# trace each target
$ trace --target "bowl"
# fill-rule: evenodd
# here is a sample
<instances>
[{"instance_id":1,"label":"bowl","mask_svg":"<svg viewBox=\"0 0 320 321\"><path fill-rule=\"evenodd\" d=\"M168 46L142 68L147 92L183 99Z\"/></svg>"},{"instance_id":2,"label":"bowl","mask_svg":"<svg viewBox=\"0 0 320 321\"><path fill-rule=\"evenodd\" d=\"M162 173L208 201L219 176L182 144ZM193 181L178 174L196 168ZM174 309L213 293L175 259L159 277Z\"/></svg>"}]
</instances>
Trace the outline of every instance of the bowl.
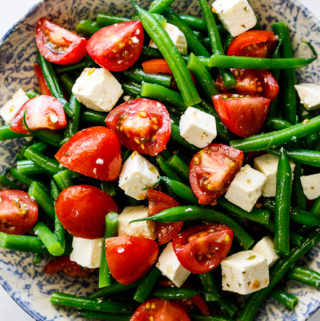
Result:
<instances>
[{"instance_id":1,"label":"bowl","mask_svg":"<svg viewBox=\"0 0 320 321\"><path fill-rule=\"evenodd\" d=\"M109 1L95 0L44 0L33 9L7 33L0 46L0 105L4 104L20 86L26 90L36 87L33 71L33 65L36 61L34 33L37 20L44 15L66 28L74 29L79 20L87 18L93 18L102 11L113 15L130 16L134 12L130 1L126 0ZM50 296L55 290L78 295L87 295L97 289L97 280L96 275L87 280L74 279L63 275L46 276L42 273L44 262L39 265L33 265L33 258L32 254L0 249L0 282L11 297L31 316L37 321L84 320L71 310L55 307L49 303ZM306 46L298 44L300 40L309 40L320 53L320 22L300 2L292 0L251 0L252 5L260 20L263 28L270 29L271 24L278 21L283 21L289 24L293 41L295 53L300 56L305 56L309 54ZM296 321L307 320L320 306L320 291L315 289L289 280L286 287L293 294L299 297L299 303L294 311L288 310L271 299L266 301L255 321L277 320ZM15 156L24 143L23 139L0 142L0 166L2 173L7 166L12 166L16 161ZM308 67L298 71L298 76L301 81L320 83L320 64L319 60ZM200 15L200 10L197 1L176 0L172 7L180 12L195 15ZM305 259L305 263L312 268L319 271L320 267L320 248L318 244L308 255ZM151 1L136 1L144 7Z\"/></svg>"}]
</instances>

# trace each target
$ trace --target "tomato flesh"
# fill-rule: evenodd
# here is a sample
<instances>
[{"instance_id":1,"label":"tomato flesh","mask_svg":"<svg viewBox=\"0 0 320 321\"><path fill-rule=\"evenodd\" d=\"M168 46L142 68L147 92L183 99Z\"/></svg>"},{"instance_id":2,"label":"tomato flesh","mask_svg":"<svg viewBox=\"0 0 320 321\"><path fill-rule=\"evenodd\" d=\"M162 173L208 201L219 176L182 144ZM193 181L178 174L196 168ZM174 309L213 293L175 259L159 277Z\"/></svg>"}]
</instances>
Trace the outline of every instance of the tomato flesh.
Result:
<instances>
[{"instance_id":1,"label":"tomato flesh","mask_svg":"<svg viewBox=\"0 0 320 321\"><path fill-rule=\"evenodd\" d=\"M51 92L47 84L43 74L42 71L42 70L39 64L35 64L34 66L34 70L36 77L37 78L40 89L41 94L44 95L51 96Z\"/></svg>"},{"instance_id":2,"label":"tomato flesh","mask_svg":"<svg viewBox=\"0 0 320 321\"><path fill-rule=\"evenodd\" d=\"M38 207L37 205L26 192L18 190L2 190L0 193L0 232L11 234L16 234L21 235L26 233L33 227L36 222L38 218Z\"/></svg>"},{"instance_id":3,"label":"tomato flesh","mask_svg":"<svg viewBox=\"0 0 320 321\"><path fill-rule=\"evenodd\" d=\"M179 261L185 268L193 273L206 273L216 268L227 255L231 247L233 238L233 233L231 229L223 225L204 225L200 226L194 226L178 234L173 240L173 247Z\"/></svg>"}]
</instances>

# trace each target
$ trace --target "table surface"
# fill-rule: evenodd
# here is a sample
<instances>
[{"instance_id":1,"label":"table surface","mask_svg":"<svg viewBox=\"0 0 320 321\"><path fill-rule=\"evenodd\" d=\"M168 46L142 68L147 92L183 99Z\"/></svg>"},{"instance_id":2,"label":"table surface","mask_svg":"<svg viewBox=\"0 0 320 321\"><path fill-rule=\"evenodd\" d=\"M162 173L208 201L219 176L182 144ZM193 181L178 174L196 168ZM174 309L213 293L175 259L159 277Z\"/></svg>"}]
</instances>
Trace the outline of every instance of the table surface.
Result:
<instances>
[{"instance_id":1,"label":"table surface","mask_svg":"<svg viewBox=\"0 0 320 321\"><path fill-rule=\"evenodd\" d=\"M5 9L3 5L0 13L0 39L11 26L20 18L24 16L27 12L38 0L11 0L6 2ZM1 315L5 316L6 321L32 321L33 319L26 314L7 294L0 286L0 307ZM320 4L319 0L299 0L307 7L320 19ZM316 315L312 317L309 321L318 321L320 318L320 310Z\"/></svg>"}]
</instances>

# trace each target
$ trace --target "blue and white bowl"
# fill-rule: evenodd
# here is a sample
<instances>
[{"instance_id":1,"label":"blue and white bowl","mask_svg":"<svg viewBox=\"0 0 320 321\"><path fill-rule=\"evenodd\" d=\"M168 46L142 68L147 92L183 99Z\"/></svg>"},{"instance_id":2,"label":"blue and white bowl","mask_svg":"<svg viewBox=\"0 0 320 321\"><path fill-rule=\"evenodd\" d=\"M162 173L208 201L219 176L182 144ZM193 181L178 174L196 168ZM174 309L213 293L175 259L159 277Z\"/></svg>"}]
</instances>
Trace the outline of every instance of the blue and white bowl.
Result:
<instances>
[{"instance_id":1,"label":"blue and white bowl","mask_svg":"<svg viewBox=\"0 0 320 321\"><path fill-rule=\"evenodd\" d=\"M130 16L134 13L129 0L108 1L96 0L45 0L30 11L28 15L14 26L7 34L0 46L0 106L6 102L19 87L27 90L36 87L34 78L33 65L36 60L34 35L36 22L40 17L45 16L72 30L80 19L93 18L99 13L104 12L115 15ZM0 281L11 297L29 314L36 320L83 320L71 311L56 307L50 304L49 299L53 291L61 291L72 294L81 295L87 295L97 289L97 281L96 277L86 280L79 280L60 275L51 276L42 274L43 264L33 265L33 256L29 254L0 249ZM270 30L271 24L282 20L290 25L296 54L300 56L310 55L305 45L298 44L300 40L309 40L320 54L320 23L300 2L292 0L251 0L251 3L263 26ZM261 308L257 321L278 321L282 320L301 321L308 319L320 306L320 291L310 287L290 281L287 285L288 291L299 297L299 303L294 311L290 311L270 299ZM8 166L12 166L15 161L15 155L22 145L22 140L0 142L1 172ZM320 83L320 64L319 60L299 71L299 77L301 81ZM181 12L200 16L200 10L197 1L176 0L173 7ZM305 259L307 265L316 270L320 271L320 247L316 246ZM137 2L144 5L150 2L145 0Z\"/></svg>"}]
</instances>

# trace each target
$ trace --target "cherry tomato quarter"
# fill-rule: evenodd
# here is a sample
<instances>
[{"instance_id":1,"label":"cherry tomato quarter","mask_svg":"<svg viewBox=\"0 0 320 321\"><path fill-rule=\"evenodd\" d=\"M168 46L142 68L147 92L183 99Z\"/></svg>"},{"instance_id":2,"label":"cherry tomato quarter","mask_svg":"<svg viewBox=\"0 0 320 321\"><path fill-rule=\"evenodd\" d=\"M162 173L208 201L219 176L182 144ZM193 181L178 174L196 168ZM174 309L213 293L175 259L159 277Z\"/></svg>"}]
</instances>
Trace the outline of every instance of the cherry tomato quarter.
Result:
<instances>
[{"instance_id":1,"label":"cherry tomato quarter","mask_svg":"<svg viewBox=\"0 0 320 321\"><path fill-rule=\"evenodd\" d=\"M46 95L50 96L51 94L51 92L47 84L43 74L42 71L42 70L39 64L35 64L34 66L34 70L36 77L37 78L40 89L40 91L42 95Z\"/></svg>"}]
</instances>

